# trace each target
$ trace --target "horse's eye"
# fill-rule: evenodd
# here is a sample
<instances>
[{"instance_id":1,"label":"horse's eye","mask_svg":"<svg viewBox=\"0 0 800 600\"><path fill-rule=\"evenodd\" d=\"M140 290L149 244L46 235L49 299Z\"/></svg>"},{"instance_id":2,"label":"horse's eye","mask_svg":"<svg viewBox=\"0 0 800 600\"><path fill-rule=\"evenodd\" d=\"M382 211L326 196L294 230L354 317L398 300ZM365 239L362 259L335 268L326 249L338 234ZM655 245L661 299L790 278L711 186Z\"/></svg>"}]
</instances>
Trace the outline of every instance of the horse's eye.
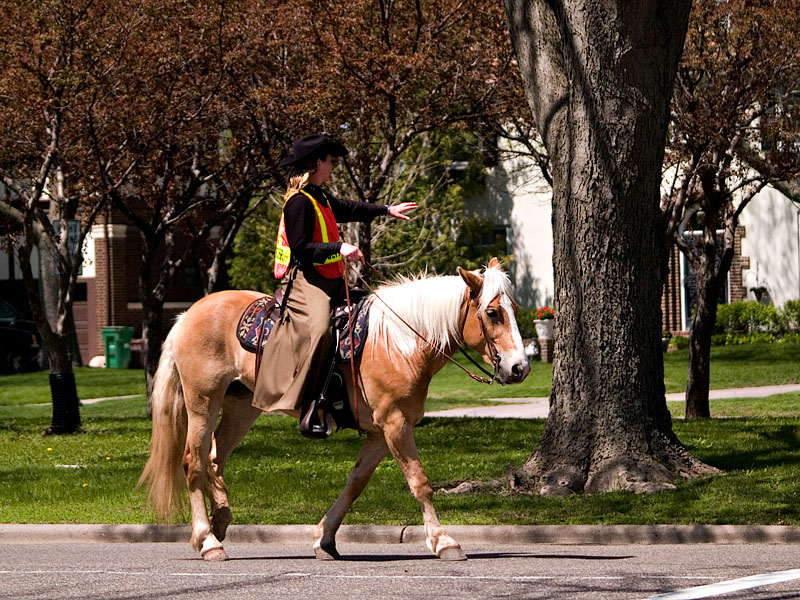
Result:
<instances>
[{"instance_id":1,"label":"horse's eye","mask_svg":"<svg viewBox=\"0 0 800 600\"><path fill-rule=\"evenodd\" d=\"M487 308L485 312L487 316L491 319L495 319L498 317L498 313L496 309L491 308Z\"/></svg>"}]
</instances>

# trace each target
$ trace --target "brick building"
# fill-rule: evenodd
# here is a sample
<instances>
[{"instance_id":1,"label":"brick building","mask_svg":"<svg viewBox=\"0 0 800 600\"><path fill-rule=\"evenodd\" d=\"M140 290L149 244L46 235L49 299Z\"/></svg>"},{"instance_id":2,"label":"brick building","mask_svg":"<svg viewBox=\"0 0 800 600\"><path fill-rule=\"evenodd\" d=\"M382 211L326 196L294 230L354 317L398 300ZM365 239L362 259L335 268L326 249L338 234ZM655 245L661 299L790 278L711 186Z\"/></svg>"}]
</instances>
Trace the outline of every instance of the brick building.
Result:
<instances>
[{"instance_id":1,"label":"brick building","mask_svg":"<svg viewBox=\"0 0 800 600\"><path fill-rule=\"evenodd\" d=\"M134 328L134 338L140 338L142 333L142 306L139 290L139 266L141 262L141 239L139 230L125 222L124 217L113 211L100 215L85 243L82 273L77 282L73 310L82 362L87 365L91 357L104 354L102 330L106 326L129 326ZM177 273L174 284L170 287L165 304L165 329L170 326L174 317L204 295L203 287L198 275L196 265L190 265ZM20 269L12 255L0 253L0 299L8 301L27 317L31 315ZM38 265L34 264L34 277L38 277ZM33 260L35 264L39 260L37 255Z\"/></svg>"}]
</instances>

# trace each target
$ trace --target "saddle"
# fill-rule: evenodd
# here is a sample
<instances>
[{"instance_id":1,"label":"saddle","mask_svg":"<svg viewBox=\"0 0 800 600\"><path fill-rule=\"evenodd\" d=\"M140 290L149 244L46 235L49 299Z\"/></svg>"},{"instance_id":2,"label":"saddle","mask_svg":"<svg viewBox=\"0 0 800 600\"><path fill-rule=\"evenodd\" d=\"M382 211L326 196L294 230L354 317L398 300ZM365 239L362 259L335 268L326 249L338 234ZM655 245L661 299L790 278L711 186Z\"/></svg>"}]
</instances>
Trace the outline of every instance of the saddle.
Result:
<instances>
[{"instance_id":1,"label":"saddle","mask_svg":"<svg viewBox=\"0 0 800 600\"><path fill-rule=\"evenodd\" d=\"M335 365L349 362L352 354L355 360L360 357L368 330L369 307L366 302L367 291L357 288L350 291L352 314L352 319L348 319L348 307L342 304L335 307L332 322L335 344L325 380L317 383L314 395L304 400L301 410L300 430L304 436L316 439L326 439L332 432L332 421L336 421L337 429L348 428L357 429L357 423L352 413L345 380ZM237 339L246 351L257 353L257 364L272 331L280 319L284 292L278 288L274 297L264 296L253 301L242 313L237 326ZM351 349L350 321L353 325Z\"/></svg>"}]
</instances>

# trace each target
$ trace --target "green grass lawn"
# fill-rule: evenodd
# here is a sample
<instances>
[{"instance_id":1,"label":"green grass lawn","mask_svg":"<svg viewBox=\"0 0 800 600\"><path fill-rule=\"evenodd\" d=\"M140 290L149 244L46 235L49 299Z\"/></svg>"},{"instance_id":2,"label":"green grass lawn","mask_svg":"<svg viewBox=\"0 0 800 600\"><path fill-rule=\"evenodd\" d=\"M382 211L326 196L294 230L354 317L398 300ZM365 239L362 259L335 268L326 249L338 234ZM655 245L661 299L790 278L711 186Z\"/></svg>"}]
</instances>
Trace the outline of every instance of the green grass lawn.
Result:
<instances>
[{"instance_id":1,"label":"green grass lawn","mask_svg":"<svg viewBox=\"0 0 800 600\"><path fill-rule=\"evenodd\" d=\"M800 344L754 344L739 346L713 347L712 354L711 389L796 383L800 382ZM535 361L532 365L531 373L522 384L502 386L498 384L487 385L476 382L452 364L447 364L431 382L426 410L439 410L456 407L486 405L488 398L549 397L552 380L552 364ZM79 397L84 399L145 393L144 371L137 370L80 368L75 371ZM47 372L39 372L17 375L0 376L0 406L9 406L50 402ZM664 354L665 385L667 393L684 391L688 366L688 350ZM455 355L464 364L465 358Z\"/></svg>"},{"instance_id":2,"label":"green grass lawn","mask_svg":"<svg viewBox=\"0 0 800 600\"><path fill-rule=\"evenodd\" d=\"M519 496L500 491L464 495L436 495L436 505L444 523L520 524L595 523L669 523L800 524L800 394L784 394L767 398L711 401L712 420L682 421L682 402L670 402L676 434L695 456L725 471L725 476L703 478L680 484L676 491L644 496L621 493L553 498ZM49 401L47 373L0 376L0 522L153 523L153 517L144 509L144 492L134 487L148 454L150 423L144 416L144 396L85 405L81 409L85 433L43 438L40 433L50 421ZM283 416L262 417L231 459L226 474L236 523L316 523L339 493L356 456L361 439L352 431L340 432L327 441L312 442L299 435L296 421ZM464 479L491 480L501 475L508 463L519 467L538 443L544 420L482 419L425 419L414 431L426 471L434 484ZM712 360L712 388L797 382L800 347L786 344L715 348ZM388 458L378 468L372 481L349 515L346 523L377 524L420 524L422 517L398 467ZM550 391L551 365L535 362L531 376L521 386L481 386L449 366L432 382L430 407L481 402L490 397L545 396ZM81 398L143 393L143 371L79 369L76 374ZM665 357L667 391L680 391L685 381L686 352L675 352Z\"/></svg>"},{"instance_id":3,"label":"green grass lawn","mask_svg":"<svg viewBox=\"0 0 800 600\"><path fill-rule=\"evenodd\" d=\"M711 389L773 385L800 382L800 344L752 344L752 345L712 347ZM488 398L549 397L552 380L552 363L532 362L530 374L522 384L503 386L498 384L486 385L474 381L455 366L448 364L432 381L426 406L429 411L462 406L475 406L489 404L483 400ZM665 353L664 358L665 384L667 393L685 391L688 367L688 350Z\"/></svg>"},{"instance_id":4,"label":"green grass lawn","mask_svg":"<svg viewBox=\"0 0 800 600\"><path fill-rule=\"evenodd\" d=\"M143 370L125 369L100 369L85 367L75 369L76 384L80 398L87 399L129 395L145 393L145 376ZM8 406L47 403L51 402L48 371L10 375L0 375L0 406Z\"/></svg>"},{"instance_id":5,"label":"green grass lawn","mask_svg":"<svg viewBox=\"0 0 800 600\"><path fill-rule=\"evenodd\" d=\"M461 496L437 494L435 503L444 523L477 524L675 523L800 524L800 416L762 416L764 412L799 402L800 395L753 400L749 416L673 423L677 435L695 456L726 471L726 475L681 483L676 491L640 496L626 493L550 498L511 495L506 492L486 492ZM134 487L147 456L150 425L140 400L128 398L83 407L84 434L41 438L40 431L49 418L48 406L0 407L0 522L146 523L155 521L144 508L144 493ZM297 422L284 416L262 417L232 457L225 475L236 523L312 523L318 521L342 489L361 441L354 431L341 432L322 442L306 440L297 431ZM499 476L507 464L519 466L537 444L544 420L482 419L425 419L414 431L427 474L435 484L464 479L490 480ZM345 522L353 524L421 524L421 514L396 463L386 458Z\"/></svg>"}]
</instances>

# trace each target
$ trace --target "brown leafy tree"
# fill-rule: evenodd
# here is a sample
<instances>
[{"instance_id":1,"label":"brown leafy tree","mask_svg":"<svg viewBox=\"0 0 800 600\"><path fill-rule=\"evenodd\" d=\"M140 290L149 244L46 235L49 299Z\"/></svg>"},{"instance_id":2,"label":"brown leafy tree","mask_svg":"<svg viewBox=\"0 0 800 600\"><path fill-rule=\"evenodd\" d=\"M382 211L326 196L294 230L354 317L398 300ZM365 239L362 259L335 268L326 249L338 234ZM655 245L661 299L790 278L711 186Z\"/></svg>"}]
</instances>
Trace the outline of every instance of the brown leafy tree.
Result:
<instances>
[{"instance_id":1,"label":"brown leafy tree","mask_svg":"<svg viewBox=\"0 0 800 600\"><path fill-rule=\"evenodd\" d=\"M130 77L118 91L118 102L111 117L121 138L127 140L122 157L106 157L100 144L96 149L101 161L130 166L116 176L127 182L109 193L109 201L141 234L141 260L138 267L143 316L144 363L149 396L165 330L163 305L177 273L191 261L200 260L206 270L205 285L208 292L218 288L224 280L224 257L263 178L258 159L246 137L242 139L237 103L227 87L230 81L226 73L230 22L227 2L212 2L189 5L183 2L167 0L154 4L128 8L128 16L142 22L142 36L128 49L136 64L131 64Z\"/></svg>"},{"instance_id":2,"label":"brown leafy tree","mask_svg":"<svg viewBox=\"0 0 800 600\"><path fill-rule=\"evenodd\" d=\"M236 60L231 60L231 72L238 84L264 157L269 157L273 165L289 147L292 139L318 129L338 136L351 151L332 188L338 195L363 201L393 203L409 181L397 173L428 172L430 165L420 165L419 159L435 153L407 152L428 133L454 127L477 127L502 120L517 96L510 93L516 82L501 6L476 0L461 2L372 2L361 0L348 3L304 0L289 4L264 0L241 7L246 16L238 27L240 42L235 46ZM377 225L360 224L348 233L361 247L369 261L371 246L386 233ZM272 169L273 181L281 183L282 172Z\"/></svg>"},{"instance_id":3,"label":"brown leafy tree","mask_svg":"<svg viewBox=\"0 0 800 600\"><path fill-rule=\"evenodd\" d=\"M671 481L716 471L693 458L674 436L665 400L660 335L660 266L663 252L659 192L670 96L688 22L690 2L653 0L633 4L605 0L590 3L580 0L505 0L509 26L530 107L550 160L553 188L555 302L557 306L555 360L549 419L538 447L514 476L515 483L545 495L615 490L652 491L672 486Z\"/></svg>"},{"instance_id":4,"label":"brown leafy tree","mask_svg":"<svg viewBox=\"0 0 800 600\"><path fill-rule=\"evenodd\" d=\"M797 144L800 128L800 19L795 3L787 0L717 2L713 0L701 0L694 3L683 57L679 68L672 106L672 129L669 137L667 162L674 180L662 203L668 245L677 244L692 266L697 281L697 303L690 336L690 356L686 395L685 418L709 417L710 350L718 299L734 257L734 236L741 213L763 187L796 177L800 171L800 149ZM696 235L683 234L686 229L697 231Z\"/></svg>"},{"instance_id":5,"label":"brown leafy tree","mask_svg":"<svg viewBox=\"0 0 800 600\"><path fill-rule=\"evenodd\" d=\"M46 433L72 433L80 428L79 403L73 370L74 324L72 309L75 286L81 264L83 242L105 201L105 194L119 183L108 178L105 185L98 184L106 175L103 165L97 163L87 140L92 134L110 144L101 119L110 98L96 87L100 78L113 79L119 72L119 60L131 32L131 23L117 19L113 5L81 1L3 2L4 18L0 33L0 134L0 176L8 192L0 201L0 212L24 238L18 246L18 256L30 305L49 357L53 410L52 422ZM34 280L31 257L35 246L41 254L42 290Z\"/></svg>"}]
</instances>

